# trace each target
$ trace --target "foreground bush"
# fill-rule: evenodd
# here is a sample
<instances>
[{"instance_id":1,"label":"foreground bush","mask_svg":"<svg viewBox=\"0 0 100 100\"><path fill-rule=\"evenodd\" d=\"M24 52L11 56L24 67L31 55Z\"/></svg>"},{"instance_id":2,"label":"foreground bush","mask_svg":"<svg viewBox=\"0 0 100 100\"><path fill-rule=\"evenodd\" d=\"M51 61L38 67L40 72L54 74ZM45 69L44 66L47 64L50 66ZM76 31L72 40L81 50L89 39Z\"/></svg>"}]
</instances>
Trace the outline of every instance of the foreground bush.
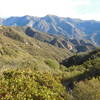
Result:
<instances>
[{"instance_id":1,"label":"foreground bush","mask_svg":"<svg viewBox=\"0 0 100 100\"><path fill-rule=\"evenodd\" d=\"M29 71L16 70L14 71L8 71L4 72L1 78L0 79L0 100L65 100L66 97L66 100L67 100L68 96L66 91L64 87L60 82L59 77L57 76L54 77L52 74L48 73L33 72Z\"/></svg>"},{"instance_id":2,"label":"foreground bush","mask_svg":"<svg viewBox=\"0 0 100 100\"><path fill-rule=\"evenodd\" d=\"M72 93L73 94L74 100L100 100L100 78L92 78L94 79L84 81L83 83L83 81L76 84L74 89Z\"/></svg>"}]
</instances>

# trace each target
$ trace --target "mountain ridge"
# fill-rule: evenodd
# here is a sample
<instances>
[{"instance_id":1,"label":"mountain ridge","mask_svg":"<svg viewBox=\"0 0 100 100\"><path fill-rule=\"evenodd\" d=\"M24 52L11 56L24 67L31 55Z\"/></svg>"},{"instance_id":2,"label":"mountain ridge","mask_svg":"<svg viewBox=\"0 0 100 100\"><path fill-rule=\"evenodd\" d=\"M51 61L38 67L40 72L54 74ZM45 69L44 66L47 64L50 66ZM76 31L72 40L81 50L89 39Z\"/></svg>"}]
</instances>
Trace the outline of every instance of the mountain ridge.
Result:
<instances>
[{"instance_id":1,"label":"mountain ridge","mask_svg":"<svg viewBox=\"0 0 100 100\"><path fill-rule=\"evenodd\" d=\"M62 35L69 38L70 39L78 39L78 40L82 39L89 40L95 45L100 46L100 40L97 38L100 37L100 21L90 20L85 20L69 18L68 16L68 18L55 16L56 15L49 15L42 17L37 17L26 15L27 16L17 17L11 17L3 19L1 17L0 23L1 25L10 26L28 26L40 31L43 32L50 34L57 35Z\"/></svg>"}]
</instances>

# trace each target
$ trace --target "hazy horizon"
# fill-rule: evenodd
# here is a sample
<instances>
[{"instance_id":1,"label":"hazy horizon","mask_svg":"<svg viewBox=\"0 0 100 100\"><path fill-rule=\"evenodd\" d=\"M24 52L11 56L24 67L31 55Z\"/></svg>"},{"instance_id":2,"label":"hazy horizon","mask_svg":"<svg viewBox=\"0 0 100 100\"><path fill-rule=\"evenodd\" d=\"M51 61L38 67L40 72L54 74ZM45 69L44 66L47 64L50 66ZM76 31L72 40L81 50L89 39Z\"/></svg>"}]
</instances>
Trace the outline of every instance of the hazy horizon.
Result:
<instances>
[{"instance_id":1,"label":"hazy horizon","mask_svg":"<svg viewBox=\"0 0 100 100\"><path fill-rule=\"evenodd\" d=\"M23 16L27 15L31 16L42 17L48 15L54 15L62 17L67 17L80 19L85 20L96 20L100 21L100 5L99 0L93 0L95 1L91 0L58 0L60 1L56 0L7 0L9 1L5 0L1 0L0 11L0 17L3 18L7 18L13 16Z\"/></svg>"},{"instance_id":2,"label":"hazy horizon","mask_svg":"<svg viewBox=\"0 0 100 100\"><path fill-rule=\"evenodd\" d=\"M75 17L77 18L73 17L67 17L59 16L52 14L47 14L43 16L38 16L30 15L26 14L28 15L15 16L11 15L13 16L4 17L0 17L0 18L5 19L13 17L19 17L30 16L40 18L50 15L48 16L56 16L62 18L69 18L82 20L85 21L83 20L88 20L86 21L91 20L92 22L92 20L96 21L100 21L100 20L94 19L87 19L79 18Z\"/></svg>"}]
</instances>

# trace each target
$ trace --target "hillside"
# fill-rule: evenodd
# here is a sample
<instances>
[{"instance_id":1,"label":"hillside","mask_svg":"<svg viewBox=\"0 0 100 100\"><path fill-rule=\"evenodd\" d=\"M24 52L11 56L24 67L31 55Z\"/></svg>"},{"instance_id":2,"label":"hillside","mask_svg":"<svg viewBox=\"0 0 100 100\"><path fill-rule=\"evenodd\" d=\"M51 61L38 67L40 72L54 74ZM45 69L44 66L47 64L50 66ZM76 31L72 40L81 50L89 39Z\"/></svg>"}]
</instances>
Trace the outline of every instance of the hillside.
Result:
<instances>
[{"instance_id":1,"label":"hillside","mask_svg":"<svg viewBox=\"0 0 100 100\"><path fill-rule=\"evenodd\" d=\"M41 32L33 28L29 27L22 27L22 28L27 35L34 38L39 40L43 42L46 42L57 47L62 48L66 48L73 51L74 52L83 52L92 50L96 48L95 44L94 46L90 41L87 41L84 39L81 40L80 38L80 40L67 38L62 35L53 35Z\"/></svg>"},{"instance_id":2,"label":"hillside","mask_svg":"<svg viewBox=\"0 0 100 100\"><path fill-rule=\"evenodd\" d=\"M0 68L6 68L13 67L14 65L15 69L17 67L24 66L22 67L28 66L33 68L34 70L36 67L37 71L39 68L44 70L53 69L49 67L52 67L48 65L49 60L51 63L57 64L58 68L59 66L59 61L61 61L63 59L72 55L72 53L67 49L58 48L49 44L42 42L39 41L33 38L27 36L22 30L23 29L16 27L18 28L10 27L0 26Z\"/></svg>"},{"instance_id":3,"label":"hillside","mask_svg":"<svg viewBox=\"0 0 100 100\"><path fill-rule=\"evenodd\" d=\"M73 54L69 49L65 48L61 48L54 46L47 42L49 40L55 37L52 35L48 35L45 33L40 32L36 30L32 29L32 33L34 31L36 32L34 33L39 35L39 40L36 35L33 37L28 36L25 32L26 32L27 27L12 27L0 26L0 99L3 100L100 100L100 49L97 49L93 51L74 55ZM43 42L46 37L47 41ZM74 39L73 43L77 44ZM64 37L60 37L59 40L60 40ZM29 29L27 33L30 33ZM56 38L58 39L57 35ZM40 40L41 37L42 40ZM82 40L81 43L83 43Z\"/></svg>"},{"instance_id":4,"label":"hillside","mask_svg":"<svg viewBox=\"0 0 100 100\"><path fill-rule=\"evenodd\" d=\"M88 53L81 54L77 54L66 59L62 61L62 64L68 67L75 65L80 65L89 60L93 60L100 57L100 49L97 49L93 51ZM73 62L73 63L72 64L72 62Z\"/></svg>"},{"instance_id":5,"label":"hillside","mask_svg":"<svg viewBox=\"0 0 100 100\"><path fill-rule=\"evenodd\" d=\"M0 66L3 62L3 70L1 70L0 75L0 99L3 100L27 100L25 99L32 100L81 100L99 100L100 98L100 94L99 96L100 90L100 67L99 69L100 63L100 50L95 51L85 54L84 57L88 55L88 58L91 58L92 56L92 59L88 59L79 65L75 65L71 66L68 68L62 65L59 65L56 61L55 63L53 58L48 60L46 58L46 64L50 65L48 69L46 65L42 62L40 65L41 59L33 57L31 58L30 54L27 51L27 57L25 51L19 50L15 57L15 52L9 53L9 58L8 55L8 50L12 50L12 51L15 50L15 47L11 48L10 46L9 49L6 48L5 50L7 50L5 54L4 51L0 50L2 51L1 55L2 61L0 61ZM31 64L31 61L36 61L37 59L37 65ZM6 62L7 60L11 61L11 58L13 63ZM18 58L20 63L20 67L17 67L19 63L18 62ZM17 54L19 54L20 51L19 59L17 56ZM15 58L17 62L15 63L14 64ZM80 60L83 59L82 57ZM14 40L13 43L15 43ZM24 57L24 59L21 58ZM10 64L9 65L9 66L6 65ZM15 68L16 66L17 68L17 69ZM49 70L53 69L52 70L52 71ZM21 62L24 61L23 63ZM38 70L36 69L39 68Z\"/></svg>"},{"instance_id":6,"label":"hillside","mask_svg":"<svg viewBox=\"0 0 100 100\"><path fill-rule=\"evenodd\" d=\"M71 72L69 71L71 71L74 75L70 77L63 80L63 84L67 87L70 87L67 89L71 90L75 93L75 92L78 93L77 92L80 94L72 94L77 98L80 99L82 95L84 95L82 98L84 99L82 100L87 100L87 96L88 94L89 98L91 98L88 100L92 100L91 99L94 100L91 96L93 95L93 93L91 92L95 91L94 93L96 93L96 92L94 88L91 86L96 85L94 86L98 85L95 83L95 79L99 80L97 82L97 83L100 82L99 78L100 76L100 49L96 49L98 50L95 50L91 52L83 54L76 55L68 58L69 59L66 59L61 63L67 67L67 71ZM87 90L89 89L89 85L88 82L91 81L91 83L93 79L94 81L90 87L91 87L91 90ZM89 93L86 95L87 94L84 94L84 91L86 91ZM99 87L97 91L99 91L100 93L100 91ZM90 92L91 94L91 95L90 97L89 94ZM99 100L99 97L98 99L96 98L94 99Z\"/></svg>"},{"instance_id":7,"label":"hillside","mask_svg":"<svg viewBox=\"0 0 100 100\"><path fill-rule=\"evenodd\" d=\"M63 35L70 39L82 39L82 40L84 39L89 40L93 43L98 46L100 46L100 42L98 37L100 37L100 23L99 21L89 20L84 20L76 19L68 18L60 17L52 15L46 15L48 16L40 17L27 16L17 17L12 17L5 19L1 19L0 22L1 25L12 26L29 26L38 30L42 32L44 32L55 35Z\"/></svg>"}]
</instances>

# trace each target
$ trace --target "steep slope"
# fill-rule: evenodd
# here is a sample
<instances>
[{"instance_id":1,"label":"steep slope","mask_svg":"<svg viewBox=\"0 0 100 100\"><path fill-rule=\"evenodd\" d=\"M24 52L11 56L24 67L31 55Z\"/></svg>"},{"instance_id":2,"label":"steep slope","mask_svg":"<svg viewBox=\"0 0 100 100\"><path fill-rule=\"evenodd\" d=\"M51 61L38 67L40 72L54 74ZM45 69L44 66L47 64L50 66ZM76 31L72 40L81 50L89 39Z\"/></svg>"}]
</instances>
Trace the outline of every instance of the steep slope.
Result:
<instances>
[{"instance_id":1,"label":"steep slope","mask_svg":"<svg viewBox=\"0 0 100 100\"><path fill-rule=\"evenodd\" d=\"M56 16L47 15L47 16L39 18L30 16L16 17L11 17L7 19L4 20L2 24L4 25L11 26L30 26L36 28L37 30L41 30L40 31L49 33L54 34L61 34L65 35L69 37L74 37L81 36L79 37L80 39L82 34L83 35L78 29L74 27L75 26L70 23L64 21L60 18Z\"/></svg>"},{"instance_id":2,"label":"steep slope","mask_svg":"<svg viewBox=\"0 0 100 100\"><path fill-rule=\"evenodd\" d=\"M66 22L62 20L63 19L56 16L50 15L48 15L42 18L38 21L37 22L37 23L33 25L33 27L41 31L53 34L59 34L66 35L68 37L75 37L79 36L80 39L82 34L83 35L84 34L80 33L80 31L76 28L75 28L73 24L69 23L66 21Z\"/></svg>"},{"instance_id":3,"label":"steep slope","mask_svg":"<svg viewBox=\"0 0 100 100\"><path fill-rule=\"evenodd\" d=\"M92 41L93 42L95 42L93 43L99 46L100 44L100 40L99 42L100 39L98 39L100 36L100 21L90 20L85 20L87 21L83 20L76 19L66 18L68 19L64 19L64 20L74 24L76 28L77 27L81 32L84 32L86 36L85 38L86 38Z\"/></svg>"},{"instance_id":4,"label":"steep slope","mask_svg":"<svg viewBox=\"0 0 100 100\"><path fill-rule=\"evenodd\" d=\"M0 72L0 99L5 100L9 100L7 99L14 100L12 99L18 100L22 100L26 99L31 100L69 100L91 100L99 100L100 98L100 58L100 50L96 50L98 51L93 51L90 57L94 57L94 58L84 62L84 64L82 64L79 66L72 66L69 68L64 68L64 66L61 68L63 68L61 72L58 72L57 70L50 72L51 71L46 72L38 71L31 69L29 68L31 67L24 67L23 69L23 65L21 66L22 68L15 69L11 69L4 71L3 70L1 74Z\"/></svg>"},{"instance_id":5,"label":"steep slope","mask_svg":"<svg viewBox=\"0 0 100 100\"><path fill-rule=\"evenodd\" d=\"M49 34L38 31L30 27L26 27L25 29L24 27L24 32L29 36L37 39L44 42L48 42L49 43L53 38L53 36L49 35Z\"/></svg>"},{"instance_id":6,"label":"steep slope","mask_svg":"<svg viewBox=\"0 0 100 100\"><path fill-rule=\"evenodd\" d=\"M20 28L19 28L0 26L0 66L1 68L5 67L8 68L13 66L17 67L21 67L19 66L23 65L23 67L28 66L33 68L33 70L35 65L35 69L37 69L41 68L43 70L47 69L48 71L50 68L50 67L48 63L46 63L50 60L48 59L52 59L51 62L51 63L56 64L59 66L59 63L57 63L66 57L70 56L71 54L69 50L60 48L57 48L49 44L41 42L33 38L27 36L24 32L18 30L20 30Z\"/></svg>"},{"instance_id":7,"label":"steep slope","mask_svg":"<svg viewBox=\"0 0 100 100\"><path fill-rule=\"evenodd\" d=\"M69 58L64 60L62 63L63 64L68 67L75 65L81 65L85 62L90 60L94 60L95 59L100 58L100 49L97 49L93 51L88 53L75 55L71 57L69 57ZM73 63L72 64L72 62L73 62Z\"/></svg>"},{"instance_id":8,"label":"steep slope","mask_svg":"<svg viewBox=\"0 0 100 100\"><path fill-rule=\"evenodd\" d=\"M87 89L86 89L86 85L87 85L87 88L89 87L89 84L87 84L90 81L94 81L92 80L97 79L100 77L100 48L96 50L94 50L94 51L83 54L76 55L68 58L69 59L66 59L61 63L67 67L67 71L70 71L68 72L70 73L66 72L67 76L69 73L69 77L66 77L63 81L62 83L67 87L67 89L73 93L73 96L75 96L76 99L76 97L81 98L85 98L83 97L87 98L86 94L85 95L83 91L84 91L84 87L86 91L87 90L89 89ZM83 84L83 82L85 86L79 86L77 85L81 85ZM88 93L92 92L90 90L86 93ZM94 84L97 84L93 82L92 84L96 85ZM78 95L76 94L78 91L79 94ZM81 93L82 95L79 97L79 96ZM90 89L93 90L93 91L96 89ZM71 74L72 72L72 76L70 76ZM80 91L80 89L82 89L83 90ZM98 81L99 83L100 81L100 80ZM76 92L76 93L74 93L72 92ZM93 95L92 93L91 96ZM86 83L84 83L85 81ZM95 91L94 93L96 93ZM94 100L94 98L92 99ZM99 100L98 98L97 100ZM85 96L82 96L83 95Z\"/></svg>"},{"instance_id":9,"label":"steep slope","mask_svg":"<svg viewBox=\"0 0 100 100\"><path fill-rule=\"evenodd\" d=\"M39 20L35 17L34 17L26 15L27 16L19 17L12 17L5 19L4 20L2 24L8 26L29 26L27 25L32 26L35 22L37 20Z\"/></svg>"},{"instance_id":10,"label":"steep slope","mask_svg":"<svg viewBox=\"0 0 100 100\"><path fill-rule=\"evenodd\" d=\"M58 48L49 44L40 41L28 36L24 33L24 29L26 28L18 27L10 27L0 26L0 99L5 100L11 100L16 99L22 100L26 99L33 100L33 99L38 100L77 100L81 100L79 99L85 100L89 99L90 100L99 100L100 96L100 79L99 81L100 75L100 49L84 54L74 56L73 57L71 52L67 49L63 48ZM63 62L62 65L60 62L67 57L66 61L69 62L64 66ZM68 67L68 64L71 64L70 67ZM71 58L71 63L70 62L69 58L70 60ZM42 33L40 34L44 34L46 33ZM61 38L58 39L62 39L62 36Z\"/></svg>"},{"instance_id":11,"label":"steep slope","mask_svg":"<svg viewBox=\"0 0 100 100\"><path fill-rule=\"evenodd\" d=\"M100 45L100 41L99 41L98 37L100 37L100 23L99 21L87 20L85 20L87 21L78 19L66 18L60 17L52 15L46 15L48 16L40 17L27 16L17 17L11 17L6 19L2 19L0 22L1 25L12 26L29 26L34 28L42 32L45 32L50 34L63 35L67 37L68 38L79 39L83 39L90 40L90 41L98 46Z\"/></svg>"},{"instance_id":12,"label":"steep slope","mask_svg":"<svg viewBox=\"0 0 100 100\"><path fill-rule=\"evenodd\" d=\"M24 32L31 37L35 38L41 41L46 42L60 48L66 48L75 52L83 52L88 51L96 48L95 47L90 41L86 41L85 39L80 40L82 39L79 40L75 39L70 39L66 37L65 37L62 35L53 35L41 32L34 29L30 27L24 27Z\"/></svg>"}]
</instances>

